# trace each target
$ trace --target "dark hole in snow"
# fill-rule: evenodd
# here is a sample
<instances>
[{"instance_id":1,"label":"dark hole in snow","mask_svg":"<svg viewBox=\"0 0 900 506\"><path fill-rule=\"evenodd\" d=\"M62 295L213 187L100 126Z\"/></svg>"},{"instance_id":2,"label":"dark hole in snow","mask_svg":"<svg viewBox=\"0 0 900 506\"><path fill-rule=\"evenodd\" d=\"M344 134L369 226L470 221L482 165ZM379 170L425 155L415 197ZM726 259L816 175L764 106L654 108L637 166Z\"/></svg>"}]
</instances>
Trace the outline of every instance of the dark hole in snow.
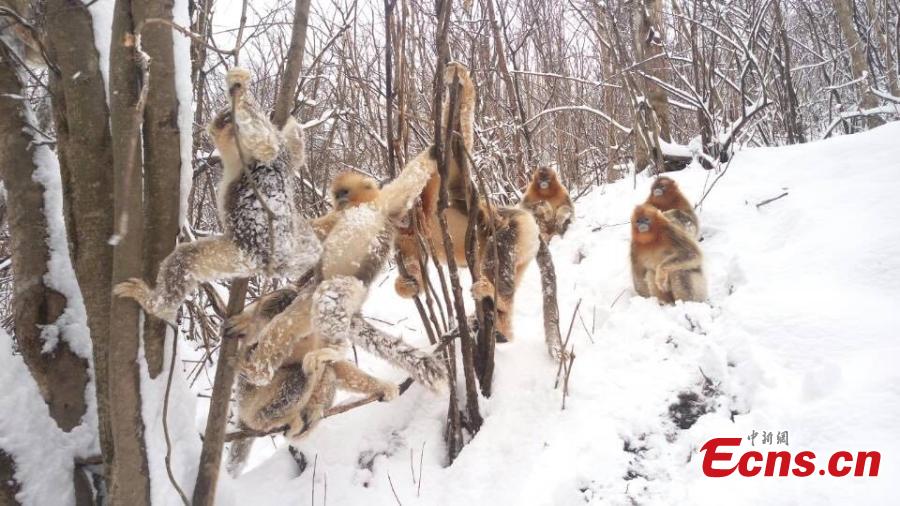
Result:
<instances>
[{"instance_id":1,"label":"dark hole in snow","mask_svg":"<svg viewBox=\"0 0 900 506\"><path fill-rule=\"evenodd\" d=\"M682 392L678 394L678 401L670 405L668 410L670 419L681 429L686 430L693 426L700 417L710 411L710 407L704 398L697 393L688 391L690 392Z\"/></svg>"}]
</instances>

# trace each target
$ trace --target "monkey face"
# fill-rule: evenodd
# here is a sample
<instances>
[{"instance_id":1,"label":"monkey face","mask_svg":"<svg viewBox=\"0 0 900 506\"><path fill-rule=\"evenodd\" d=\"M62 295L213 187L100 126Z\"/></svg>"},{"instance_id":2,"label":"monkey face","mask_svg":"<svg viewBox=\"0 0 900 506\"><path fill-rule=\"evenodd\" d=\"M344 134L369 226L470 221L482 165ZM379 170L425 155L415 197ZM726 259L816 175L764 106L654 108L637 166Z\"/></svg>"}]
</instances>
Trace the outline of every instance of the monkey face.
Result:
<instances>
[{"instance_id":1,"label":"monkey face","mask_svg":"<svg viewBox=\"0 0 900 506\"><path fill-rule=\"evenodd\" d=\"M345 172L338 175L332 185L332 196L335 209L341 210L354 206L373 201L376 199L379 193L377 182L371 178L351 172Z\"/></svg>"},{"instance_id":2,"label":"monkey face","mask_svg":"<svg viewBox=\"0 0 900 506\"><path fill-rule=\"evenodd\" d=\"M669 191L677 189L675 181L670 178L666 177L660 177L656 179L651 188L652 197L660 198L666 195Z\"/></svg>"},{"instance_id":3,"label":"monkey face","mask_svg":"<svg viewBox=\"0 0 900 506\"><path fill-rule=\"evenodd\" d=\"M632 235L638 237L648 239L658 234L658 221L661 215L658 209L648 204L641 204L635 208L632 217Z\"/></svg>"},{"instance_id":4,"label":"monkey face","mask_svg":"<svg viewBox=\"0 0 900 506\"><path fill-rule=\"evenodd\" d=\"M647 217L640 217L637 221L637 228L640 233L644 233L649 232L650 228L650 219Z\"/></svg>"},{"instance_id":5,"label":"monkey face","mask_svg":"<svg viewBox=\"0 0 900 506\"><path fill-rule=\"evenodd\" d=\"M552 169L545 167L541 167L537 169L535 175L535 179L537 183L539 188L543 190L547 190L550 186L554 176Z\"/></svg>"}]
</instances>

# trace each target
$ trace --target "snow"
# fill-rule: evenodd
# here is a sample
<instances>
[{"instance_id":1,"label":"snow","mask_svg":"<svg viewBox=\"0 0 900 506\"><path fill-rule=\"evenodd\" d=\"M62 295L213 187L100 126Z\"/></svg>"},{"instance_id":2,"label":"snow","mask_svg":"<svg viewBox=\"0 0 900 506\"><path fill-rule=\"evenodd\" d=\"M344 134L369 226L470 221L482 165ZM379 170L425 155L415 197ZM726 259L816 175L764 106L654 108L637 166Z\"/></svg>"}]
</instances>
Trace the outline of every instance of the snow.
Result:
<instances>
[{"instance_id":1,"label":"snow","mask_svg":"<svg viewBox=\"0 0 900 506\"><path fill-rule=\"evenodd\" d=\"M0 448L12 456L16 466L15 477L21 488L16 500L26 505L75 505L72 483L75 457L88 457L92 451L96 452L96 423L92 426L83 423L67 433L60 429L50 416L49 410L41 395L38 385L30 374L20 355L12 355L13 344L10 336L0 327L0 386L4 394L0 397L0 412L16 416L0 416ZM89 398L95 398L92 391ZM92 406L89 412L95 412Z\"/></svg>"},{"instance_id":2,"label":"snow","mask_svg":"<svg viewBox=\"0 0 900 506\"><path fill-rule=\"evenodd\" d=\"M83 299L71 264L63 215L62 186L57 158L46 144L36 144L32 146L36 169L32 178L44 187L44 211L48 226L49 261L43 283L64 296L67 302L66 308L57 320L42 329L43 353L52 353L62 338L74 353L88 362L90 379L85 389L86 411L79 425L68 432L61 430L51 417L38 387L19 354L14 355L11 337L0 329L0 412L17 415L0 417L0 448L12 455L16 465L16 478L22 488L16 499L25 504L74 504L72 478L74 458L85 458L99 454L98 427L92 348ZM25 111L27 123L36 123L26 103Z\"/></svg>"},{"instance_id":3,"label":"snow","mask_svg":"<svg viewBox=\"0 0 900 506\"><path fill-rule=\"evenodd\" d=\"M529 267L515 305L516 342L498 345L494 396L480 401L485 424L448 468L442 438L447 400L416 385L392 403L375 403L328 419L297 446L306 454L310 466L300 475L281 438L257 440L246 473L237 479L221 478L220 504L304 504L314 499L334 505L371 504L401 504L701 504L886 504L895 498L891 486L899 476L890 459L900 451L895 421L900 417L900 372L892 365L900 350L895 334L900 318L894 306L900 295L900 230L890 218L898 214L896 161L900 155L900 123L893 123L866 133L798 146L740 150L699 209L711 302L662 306L633 294L628 263L629 216L633 206L646 198L650 180L644 175L599 187L576 203L576 218L566 237L551 244L559 282L560 312L564 333L578 301L582 302L570 337L576 352L565 410L561 410L562 392L553 386L557 367L547 356L543 335L538 267ZM702 475L700 446L713 437L744 437L740 453L750 448L746 436L753 431L789 432L789 446L762 446L762 450L816 451L820 467L832 451L878 450L883 455L879 478L742 478L708 478ZM413 305L393 294L393 272L376 281L363 311L386 330L422 347L428 345ZM697 202L718 175L694 166L673 175L689 199ZM380 377L401 381L403 374L361 352L360 366ZM670 413L680 396L697 402L685 415L697 421L679 429ZM757 204L785 192L789 195L757 208Z\"/></svg>"},{"instance_id":4,"label":"snow","mask_svg":"<svg viewBox=\"0 0 900 506\"><path fill-rule=\"evenodd\" d=\"M185 226L188 210L188 199L192 184L193 116L192 104L193 96L193 87L191 79L190 39L177 31L172 29L174 56L176 93L179 104L178 115L178 122L180 141L181 167L180 178L179 226ZM188 8L188 0L176 0L173 9L173 20L178 26L189 27L190 23Z\"/></svg>"},{"instance_id":5,"label":"snow","mask_svg":"<svg viewBox=\"0 0 900 506\"><path fill-rule=\"evenodd\" d=\"M150 378L145 358L143 338L139 351L138 363L140 364L142 409L145 430L144 435L147 451L148 466L150 471L151 503L155 506L167 505L179 506L183 504L168 476L165 463L166 449L165 434L163 424L163 413L166 385L170 375L169 366L173 349L173 332L170 327L166 332L163 371L154 379ZM190 390L183 368L175 367L172 373L172 384L169 398L167 423L171 445L171 466L175 480L187 497L191 497L197 473L201 450L201 442L198 436L199 430L195 424L195 414L197 410L197 399ZM179 336L178 348L184 348L183 339Z\"/></svg>"},{"instance_id":6,"label":"snow","mask_svg":"<svg viewBox=\"0 0 900 506\"><path fill-rule=\"evenodd\" d=\"M104 88L107 94L107 103L109 100L109 72L110 52L112 32L112 26L115 0L82 0L87 6L92 18L93 31L94 35L94 43L98 53L99 59L99 67L105 84Z\"/></svg>"}]
</instances>

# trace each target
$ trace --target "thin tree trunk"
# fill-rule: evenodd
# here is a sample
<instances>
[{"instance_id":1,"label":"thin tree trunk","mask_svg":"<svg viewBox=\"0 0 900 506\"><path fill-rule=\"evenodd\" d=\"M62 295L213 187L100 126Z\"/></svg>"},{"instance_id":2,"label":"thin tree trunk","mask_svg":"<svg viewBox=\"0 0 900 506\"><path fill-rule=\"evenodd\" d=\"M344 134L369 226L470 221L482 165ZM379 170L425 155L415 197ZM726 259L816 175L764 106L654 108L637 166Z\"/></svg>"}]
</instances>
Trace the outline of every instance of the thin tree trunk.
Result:
<instances>
[{"instance_id":1,"label":"thin tree trunk","mask_svg":"<svg viewBox=\"0 0 900 506\"><path fill-rule=\"evenodd\" d=\"M140 172L134 166L140 158L139 117L136 113L141 75L137 70L134 48L123 43L135 31L131 0L116 0L111 39L109 76L110 84L110 118L112 131L115 185L114 196L115 229L119 239L113 257L112 271L114 283L143 275L142 248L143 223ZM112 296L109 348L109 389L110 417L114 450L107 472L109 483L109 500L111 504L141 505L150 503L150 485L142 416L138 356L140 341L140 308L134 301Z\"/></svg>"},{"instance_id":2,"label":"thin tree trunk","mask_svg":"<svg viewBox=\"0 0 900 506\"><path fill-rule=\"evenodd\" d=\"M106 92L95 43L91 15L82 4L61 0L47 0L45 21L47 47L50 57L59 67L61 75L49 72L57 139L57 149L63 186L64 209L71 259L86 308L93 350L100 442L104 456L111 460L113 453L109 415L108 374L108 352L112 253L114 249L108 244L113 232L112 202L113 160Z\"/></svg>"},{"instance_id":3,"label":"thin tree trunk","mask_svg":"<svg viewBox=\"0 0 900 506\"><path fill-rule=\"evenodd\" d=\"M24 99L24 88L6 45L0 42L0 117L5 118L0 124L0 177L7 191L14 292L13 303L15 335L19 350L49 409L49 413L60 429L67 432L79 425L87 409L85 392L89 379L87 361L74 353L63 336L57 336L58 340L53 349L47 350L43 327L54 325L67 307L67 299L60 293L47 286L45 281L50 257L48 238L48 225L44 202L44 186L34 178L37 166L34 160L35 139L32 135L33 129L28 120L31 114ZM80 504L89 504L92 497L75 494ZM73 477L73 488L79 490L74 481L84 476L77 472ZM7 456L10 463L13 457Z\"/></svg>"},{"instance_id":4,"label":"thin tree trunk","mask_svg":"<svg viewBox=\"0 0 900 506\"><path fill-rule=\"evenodd\" d=\"M15 497L20 490L20 485L15 479L16 464L12 457L0 448L0 503L4 506L17 506L21 504Z\"/></svg>"},{"instance_id":5,"label":"thin tree trunk","mask_svg":"<svg viewBox=\"0 0 900 506\"><path fill-rule=\"evenodd\" d=\"M635 52L638 62L643 62L639 68L648 75L663 81L667 78L667 64L662 47L665 42L662 20L662 0L640 0L634 8L634 24ZM659 138L665 141L671 141L671 132L669 116L669 104L666 91L651 79L643 79L642 88L645 92L648 103L652 109L656 125L644 124L636 110L637 120L645 130L648 139L653 139L655 130ZM635 141L635 165L638 173L650 163L651 154L644 143Z\"/></svg>"},{"instance_id":6,"label":"thin tree trunk","mask_svg":"<svg viewBox=\"0 0 900 506\"><path fill-rule=\"evenodd\" d=\"M781 0L775 0L774 5L774 11L776 18L778 34L780 39L782 52L781 56L782 64L778 66L782 75L782 79L785 90L785 96L788 108L784 112L786 119L786 127L789 143L806 143L805 135L798 112L798 101L792 77L791 50L790 39L787 34L787 30L781 8Z\"/></svg>"},{"instance_id":7,"label":"thin tree trunk","mask_svg":"<svg viewBox=\"0 0 900 506\"><path fill-rule=\"evenodd\" d=\"M280 128L284 126L292 111L300 73L302 67L310 4L310 0L296 0L291 42L288 50L284 76L276 100L272 120L275 125Z\"/></svg>"},{"instance_id":8,"label":"thin tree trunk","mask_svg":"<svg viewBox=\"0 0 900 506\"><path fill-rule=\"evenodd\" d=\"M849 52L853 80L860 80L857 85L858 93L859 107L862 111L873 109L878 106L879 101L870 89L872 81L872 76L868 74L867 62L863 45L853 21L851 0L832 0L837 16L838 23ZM884 120L874 115L866 115L865 119L867 128L873 128L882 124Z\"/></svg>"},{"instance_id":9,"label":"thin tree trunk","mask_svg":"<svg viewBox=\"0 0 900 506\"><path fill-rule=\"evenodd\" d=\"M145 24L142 33L142 46L152 61L143 128L143 246L143 279L155 280L159 265L174 248L179 231L179 216L181 165L180 137L178 121L179 105L176 90L172 27L161 23ZM163 368L165 340L168 325L163 321L148 314L144 323L144 348L150 378L156 378ZM134 0L132 4L136 26L151 18L172 19L172 3L155 0Z\"/></svg>"}]
</instances>

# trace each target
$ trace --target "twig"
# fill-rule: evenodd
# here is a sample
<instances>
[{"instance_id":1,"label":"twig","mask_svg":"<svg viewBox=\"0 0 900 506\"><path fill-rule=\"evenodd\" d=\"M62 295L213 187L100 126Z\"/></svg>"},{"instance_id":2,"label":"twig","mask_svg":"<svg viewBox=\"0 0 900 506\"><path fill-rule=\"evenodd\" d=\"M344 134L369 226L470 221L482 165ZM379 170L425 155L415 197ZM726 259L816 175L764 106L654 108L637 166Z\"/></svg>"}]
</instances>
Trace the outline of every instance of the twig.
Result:
<instances>
[{"instance_id":1,"label":"twig","mask_svg":"<svg viewBox=\"0 0 900 506\"><path fill-rule=\"evenodd\" d=\"M417 497L420 497L421 487L422 483L423 465L424 457L425 441L423 441L422 448L420 453L419 474L417 489Z\"/></svg>"},{"instance_id":2,"label":"twig","mask_svg":"<svg viewBox=\"0 0 900 506\"><path fill-rule=\"evenodd\" d=\"M561 410L565 410L566 404L566 399L568 394L568 390L569 380L571 372L576 356L574 352L574 344L569 354L569 360L568 365L566 368L563 389L562 403Z\"/></svg>"},{"instance_id":3,"label":"twig","mask_svg":"<svg viewBox=\"0 0 900 506\"><path fill-rule=\"evenodd\" d=\"M790 194L786 191L781 194L775 197L764 200L756 205L757 209L772 202L776 201Z\"/></svg>"},{"instance_id":4,"label":"twig","mask_svg":"<svg viewBox=\"0 0 900 506\"><path fill-rule=\"evenodd\" d=\"M402 504L397 493L395 489L389 472L387 472L387 476L390 486L391 490L396 501L398 505L398 506L402 506Z\"/></svg>"},{"instance_id":5,"label":"twig","mask_svg":"<svg viewBox=\"0 0 900 506\"><path fill-rule=\"evenodd\" d=\"M176 361L178 332L173 332L172 352L164 396L162 419L162 423L166 447L165 463L167 475L169 480L178 493L182 501L185 506L191 506L183 490L179 485L175 477L171 467L171 452L172 448L167 419L171 388L174 368Z\"/></svg>"},{"instance_id":6,"label":"twig","mask_svg":"<svg viewBox=\"0 0 900 506\"><path fill-rule=\"evenodd\" d=\"M315 480L317 468L317 460L318 454L316 453L314 460L314 464L312 476L311 491L311 506L315 506Z\"/></svg>"}]
</instances>

